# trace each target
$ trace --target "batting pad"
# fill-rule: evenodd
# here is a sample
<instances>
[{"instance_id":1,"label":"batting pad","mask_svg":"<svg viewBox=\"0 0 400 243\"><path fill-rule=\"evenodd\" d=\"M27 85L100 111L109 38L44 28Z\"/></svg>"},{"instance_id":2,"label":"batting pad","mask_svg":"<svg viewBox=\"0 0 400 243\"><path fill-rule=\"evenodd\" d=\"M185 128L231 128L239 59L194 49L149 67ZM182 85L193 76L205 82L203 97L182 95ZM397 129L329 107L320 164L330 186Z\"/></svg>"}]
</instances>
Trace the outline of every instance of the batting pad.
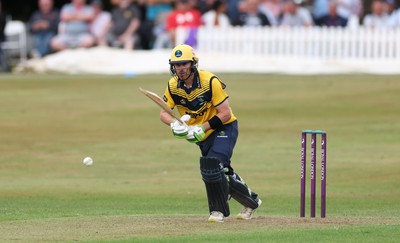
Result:
<instances>
[{"instance_id":1,"label":"batting pad","mask_svg":"<svg viewBox=\"0 0 400 243\"><path fill-rule=\"evenodd\" d=\"M229 175L229 192L234 199L244 206L252 209L256 209L259 206L257 202L251 195L252 194L247 185L240 180L237 179L236 176Z\"/></svg>"},{"instance_id":2,"label":"batting pad","mask_svg":"<svg viewBox=\"0 0 400 243\"><path fill-rule=\"evenodd\" d=\"M230 212L228 202L229 192L227 179L226 179L222 164L219 159L211 157L200 157L200 169L203 181L204 181L206 189L209 207L210 213L213 211L218 211L222 213L226 217L230 215Z\"/></svg>"}]
</instances>

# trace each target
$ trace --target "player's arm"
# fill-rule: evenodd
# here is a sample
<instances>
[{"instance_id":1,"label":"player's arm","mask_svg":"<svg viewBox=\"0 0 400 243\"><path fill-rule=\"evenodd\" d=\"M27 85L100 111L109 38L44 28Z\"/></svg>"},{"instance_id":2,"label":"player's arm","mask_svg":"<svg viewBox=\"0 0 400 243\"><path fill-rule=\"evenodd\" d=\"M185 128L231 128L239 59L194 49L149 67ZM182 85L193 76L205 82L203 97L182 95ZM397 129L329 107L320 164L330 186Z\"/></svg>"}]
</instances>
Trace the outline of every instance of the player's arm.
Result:
<instances>
[{"instance_id":1,"label":"player's arm","mask_svg":"<svg viewBox=\"0 0 400 243\"><path fill-rule=\"evenodd\" d=\"M169 115L166 111L162 110L160 112L160 120L164 123L169 126L170 124L174 122L175 118L173 118L170 114Z\"/></svg>"},{"instance_id":2,"label":"player's arm","mask_svg":"<svg viewBox=\"0 0 400 243\"><path fill-rule=\"evenodd\" d=\"M193 129L188 132L192 132L194 137L195 137L196 141L201 141L205 138L206 134L206 130L207 131L211 129L215 130L222 126L223 126L223 124L231 119L231 113L230 106L228 102L228 99L225 99L224 101L217 106L216 105L217 113L217 114L211 118L211 119L204 123L200 125L193 127Z\"/></svg>"},{"instance_id":3,"label":"player's arm","mask_svg":"<svg viewBox=\"0 0 400 243\"><path fill-rule=\"evenodd\" d=\"M206 131L211 129L215 130L223 126L223 124L231 119L231 111L230 106L228 100L228 96L224 90L223 84L217 79L213 79L211 84L212 86L212 104L216 106L217 114L212 117L206 122L193 128L193 134L197 141L201 141L206 137Z\"/></svg>"},{"instance_id":4,"label":"player's arm","mask_svg":"<svg viewBox=\"0 0 400 243\"><path fill-rule=\"evenodd\" d=\"M176 119L169 114L165 110L161 109L160 114L160 120L167 125L170 126L170 124L174 122L175 120ZM163 100L172 110L174 106L175 108L175 104L169 92L169 90L168 86L167 86L164 92Z\"/></svg>"},{"instance_id":5,"label":"player's arm","mask_svg":"<svg viewBox=\"0 0 400 243\"><path fill-rule=\"evenodd\" d=\"M212 118L213 121L211 121L211 120L204 123L203 126L204 130L207 131L212 128L211 127L212 123L216 123L220 122L216 119L219 119L221 123L222 124L223 124L231 119L231 111L228 99L225 100L225 101L220 104L216 107L217 111L216 118Z\"/></svg>"},{"instance_id":6,"label":"player's arm","mask_svg":"<svg viewBox=\"0 0 400 243\"><path fill-rule=\"evenodd\" d=\"M228 96L226 92L224 90L225 85L217 78L213 78L211 81L212 91L212 104L216 107L217 113L216 115L209 120L203 124L202 123L205 132L211 129L215 130L222 126L225 123L231 119L231 109L228 100Z\"/></svg>"}]
</instances>

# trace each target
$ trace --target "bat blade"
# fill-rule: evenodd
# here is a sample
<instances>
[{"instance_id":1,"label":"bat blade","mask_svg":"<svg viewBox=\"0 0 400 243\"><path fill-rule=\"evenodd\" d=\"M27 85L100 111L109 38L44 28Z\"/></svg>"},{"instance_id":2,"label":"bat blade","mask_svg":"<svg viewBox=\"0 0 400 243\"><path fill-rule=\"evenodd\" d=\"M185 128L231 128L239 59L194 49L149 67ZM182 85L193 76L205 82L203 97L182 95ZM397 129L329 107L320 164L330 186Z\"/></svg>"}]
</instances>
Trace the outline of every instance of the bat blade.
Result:
<instances>
[{"instance_id":1,"label":"bat blade","mask_svg":"<svg viewBox=\"0 0 400 243\"><path fill-rule=\"evenodd\" d=\"M185 124L184 123L180 118L180 117L176 115L173 111L164 101L160 96L155 93L139 87L139 91L149 98L150 99L165 111L180 122L181 124Z\"/></svg>"}]
</instances>

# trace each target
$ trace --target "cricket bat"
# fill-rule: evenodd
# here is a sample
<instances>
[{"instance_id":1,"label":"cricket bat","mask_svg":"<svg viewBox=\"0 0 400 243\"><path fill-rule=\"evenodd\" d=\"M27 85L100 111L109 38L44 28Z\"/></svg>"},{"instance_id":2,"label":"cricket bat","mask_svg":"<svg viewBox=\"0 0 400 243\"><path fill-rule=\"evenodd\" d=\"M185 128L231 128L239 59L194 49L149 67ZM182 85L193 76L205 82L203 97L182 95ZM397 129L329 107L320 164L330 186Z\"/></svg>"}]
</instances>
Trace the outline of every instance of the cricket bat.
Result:
<instances>
[{"instance_id":1,"label":"cricket bat","mask_svg":"<svg viewBox=\"0 0 400 243\"><path fill-rule=\"evenodd\" d=\"M173 111L164 101L160 96L155 93L144 89L140 87L139 86L139 91L145 95L149 98L160 107L170 115L176 119L182 124L186 124L180 119L180 117L176 115Z\"/></svg>"}]
</instances>

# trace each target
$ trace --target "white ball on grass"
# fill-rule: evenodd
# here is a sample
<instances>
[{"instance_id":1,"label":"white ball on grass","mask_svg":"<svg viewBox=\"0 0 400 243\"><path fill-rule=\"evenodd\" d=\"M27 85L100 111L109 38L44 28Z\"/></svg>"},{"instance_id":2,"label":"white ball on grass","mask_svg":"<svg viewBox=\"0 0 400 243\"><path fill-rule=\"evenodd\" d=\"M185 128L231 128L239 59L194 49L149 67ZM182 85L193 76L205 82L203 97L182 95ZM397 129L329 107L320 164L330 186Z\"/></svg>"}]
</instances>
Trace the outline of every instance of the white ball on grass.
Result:
<instances>
[{"instance_id":1,"label":"white ball on grass","mask_svg":"<svg viewBox=\"0 0 400 243\"><path fill-rule=\"evenodd\" d=\"M83 160L83 164L87 166L91 166L93 163L93 159L90 157L85 157Z\"/></svg>"}]
</instances>

